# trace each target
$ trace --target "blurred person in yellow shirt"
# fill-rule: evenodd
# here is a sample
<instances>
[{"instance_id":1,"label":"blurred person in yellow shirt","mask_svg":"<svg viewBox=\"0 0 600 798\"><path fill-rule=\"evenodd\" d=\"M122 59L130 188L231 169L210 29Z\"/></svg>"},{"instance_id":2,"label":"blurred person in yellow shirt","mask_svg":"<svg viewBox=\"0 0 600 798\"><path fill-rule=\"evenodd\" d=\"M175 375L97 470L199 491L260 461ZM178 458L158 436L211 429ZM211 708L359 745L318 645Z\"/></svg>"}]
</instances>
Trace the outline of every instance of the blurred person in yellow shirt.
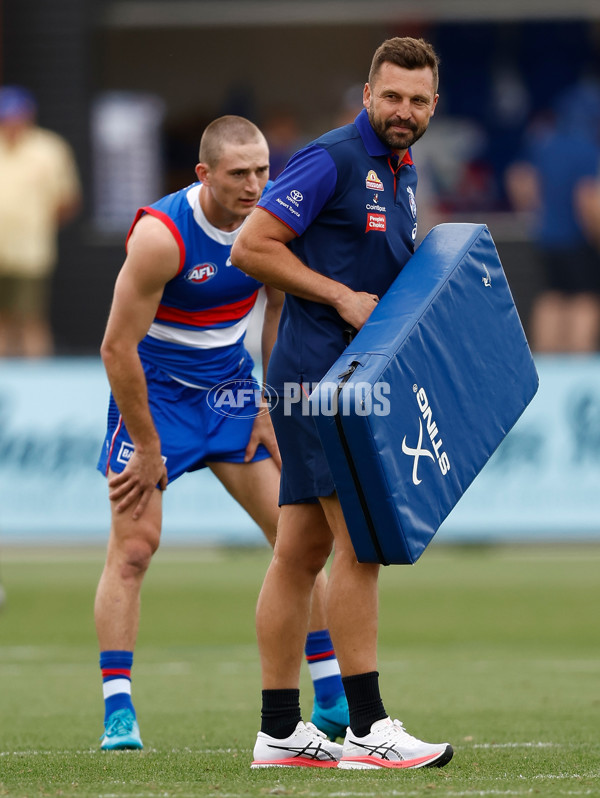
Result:
<instances>
[{"instance_id":1,"label":"blurred person in yellow shirt","mask_svg":"<svg viewBox=\"0 0 600 798\"><path fill-rule=\"evenodd\" d=\"M36 125L36 102L28 90L15 86L0 87L0 356L42 357L52 354L54 346L49 319L50 285L57 258L57 236L59 228L75 216L81 204L81 192L78 171L71 147L60 135Z\"/></svg>"}]
</instances>

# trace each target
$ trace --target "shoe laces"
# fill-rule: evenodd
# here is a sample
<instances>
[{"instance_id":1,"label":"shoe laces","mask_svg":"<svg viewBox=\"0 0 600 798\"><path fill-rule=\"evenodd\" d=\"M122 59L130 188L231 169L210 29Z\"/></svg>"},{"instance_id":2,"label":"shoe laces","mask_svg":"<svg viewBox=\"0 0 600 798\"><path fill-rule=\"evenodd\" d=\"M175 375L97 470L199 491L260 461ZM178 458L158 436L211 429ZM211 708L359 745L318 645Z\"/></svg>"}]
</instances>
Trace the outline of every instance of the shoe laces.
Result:
<instances>
[{"instance_id":1,"label":"shoe laces","mask_svg":"<svg viewBox=\"0 0 600 798\"><path fill-rule=\"evenodd\" d=\"M322 731L311 722L309 721L304 724L307 730L315 735L320 737L324 739L328 739L327 734Z\"/></svg>"},{"instance_id":2,"label":"shoe laces","mask_svg":"<svg viewBox=\"0 0 600 798\"><path fill-rule=\"evenodd\" d=\"M108 736L123 735L130 734L133 729L134 718L130 711L122 710L116 712L111 715L109 724L106 729L106 735Z\"/></svg>"},{"instance_id":3,"label":"shoe laces","mask_svg":"<svg viewBox=\"0 0 600 798\"><path fill-rule=\"evenodd\" d=\"M399 738L404 745L415 746L419 741L407 732L402 721L394 719L391 726L388 727L388 736Z\"/></svg>"}]
</instances>

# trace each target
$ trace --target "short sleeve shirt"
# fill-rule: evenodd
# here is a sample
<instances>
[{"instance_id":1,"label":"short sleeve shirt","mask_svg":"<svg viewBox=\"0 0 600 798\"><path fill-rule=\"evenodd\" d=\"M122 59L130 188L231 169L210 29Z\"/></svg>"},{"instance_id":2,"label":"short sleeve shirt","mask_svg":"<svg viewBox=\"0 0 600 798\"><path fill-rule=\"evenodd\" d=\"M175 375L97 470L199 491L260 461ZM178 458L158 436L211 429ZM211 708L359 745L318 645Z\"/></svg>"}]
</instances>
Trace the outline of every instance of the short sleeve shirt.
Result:
<instances>
[{"instance_id":1,"label":"short sleeve shirt","mask_svg":"<svg viewBox=\"0 0 600 798\"><path fill-rule=\"evenodd\" d=\"M288 245L294 254L311 269L345 284L354 290L383 295L413 253L417 226L416 186L417 176L409 151L399 165L394 163L392 151L378 137L371 126L366 111L362 111L353 123L331 131L317 139L295 154L258 204L294 231L296 237ZM345 331L347 325L335 310L330 306L287 295L275 347L271 357L267 380L272 387L280 389L285 381L317 382L341 353L347 342Z\"/></svg>"},{"instance_id":2,"label":"short sleeve shirt","mask_svg":"<svg viewBox=\"0 0 600 798\"><path fill-rule=\"evenodd\" d=\"M62 137L52 131L34 127L29 130L13 145L8 145L0 135L0 273L17 275L25 277L44 277L51 272L55 264L57 253L58 214L61 207L74 201L80 194L79 177L72 149Z\"/></svg>"}]
</instances>

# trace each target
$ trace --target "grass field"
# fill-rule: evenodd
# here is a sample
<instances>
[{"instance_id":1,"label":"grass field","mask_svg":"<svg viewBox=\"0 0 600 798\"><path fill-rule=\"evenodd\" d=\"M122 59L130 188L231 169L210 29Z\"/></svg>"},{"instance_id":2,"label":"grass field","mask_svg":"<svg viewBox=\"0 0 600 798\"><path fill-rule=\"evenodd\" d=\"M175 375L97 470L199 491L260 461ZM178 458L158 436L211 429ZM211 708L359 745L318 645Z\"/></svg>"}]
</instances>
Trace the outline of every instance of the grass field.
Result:
<instances>
[{"instance_id":1,"label":"grass field","mask_svg":"<svg viewBox=\"0 0 600 798\"><path fill-rule=\"evenodd\" d=\"M403 720L409 731L424 739L451 741L456 753L445 769L398 772L361 772L305 769L249 770L251 752L259 721L260 678L253 625L255 600L269 557L268 549L218 550L164 548L157 556L144 587L142 621L133 672L133 692L145 747L144 752L99 752L103 708L92 609L95 587L102 565L102 551L6 549L2 554L2 578L8 597L0 616L0 796L103 796L107 798L283 796L449 796L600 795L600 546L564 547L444 547L434 544L416 565L383 568L381 581L380 670L386 709ZM313 698L307 668L303 668L302 701L306 718Z\"/></svg>"}]
</instances>

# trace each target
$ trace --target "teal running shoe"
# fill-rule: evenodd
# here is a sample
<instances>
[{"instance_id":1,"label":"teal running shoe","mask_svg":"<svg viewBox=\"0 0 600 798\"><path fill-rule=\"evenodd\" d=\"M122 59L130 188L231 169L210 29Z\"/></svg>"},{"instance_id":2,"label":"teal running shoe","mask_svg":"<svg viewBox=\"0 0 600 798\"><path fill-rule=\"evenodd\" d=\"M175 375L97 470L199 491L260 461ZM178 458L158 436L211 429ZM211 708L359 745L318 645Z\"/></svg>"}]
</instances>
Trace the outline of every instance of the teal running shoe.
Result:
<instances>
[{"instance_id":1,"label":"teal running shoe","mask_svg":"<svg viewBox=\"0 0 600 798\"><path fill-rule=\"evenodd\" d=\"M117 710L110 715L105 725L105 731L101 739L101 750L143 749L143 747L138 724L132 711L127 708Z\"/></svg>"},{"instance_id":2,"label":"teal running shoe","mask_svg":"<svg viewBox=\"0 0 600 798\"><path fill-rule=\"evenodd\" d=\"M344 738L349 724L349 714L346 696L342 693L333 705L326 707L320 705L315 696L313 707L313 711L311 721L316 727L326 734L330 741L334 741L338 738Z\"/></svg>"}]
</instances>

